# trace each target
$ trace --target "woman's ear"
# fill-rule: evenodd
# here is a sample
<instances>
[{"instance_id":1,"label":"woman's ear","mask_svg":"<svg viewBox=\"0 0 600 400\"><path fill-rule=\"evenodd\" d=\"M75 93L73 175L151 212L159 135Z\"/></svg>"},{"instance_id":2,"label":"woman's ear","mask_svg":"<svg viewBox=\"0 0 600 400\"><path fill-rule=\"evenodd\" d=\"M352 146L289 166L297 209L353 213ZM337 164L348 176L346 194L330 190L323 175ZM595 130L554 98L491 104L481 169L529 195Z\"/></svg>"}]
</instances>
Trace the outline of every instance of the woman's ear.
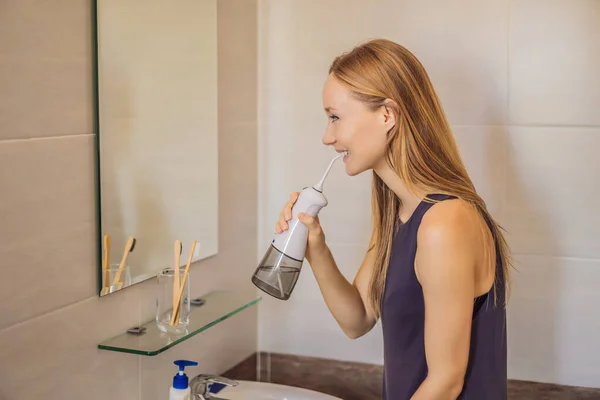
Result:
<instances>
[{"instance_id":1,"label":"woman's ear","mask_svg":"<svg viewBox=\"0 0 600 400\"><path fill-rule=\"evenodd\" d=\"M382 120L386 131L390 131L396 124L397 120L396 122L398 108L397 104L393 100L387 99L384 103L381 108L382 114Z\"/></svg>"}]
</instances>

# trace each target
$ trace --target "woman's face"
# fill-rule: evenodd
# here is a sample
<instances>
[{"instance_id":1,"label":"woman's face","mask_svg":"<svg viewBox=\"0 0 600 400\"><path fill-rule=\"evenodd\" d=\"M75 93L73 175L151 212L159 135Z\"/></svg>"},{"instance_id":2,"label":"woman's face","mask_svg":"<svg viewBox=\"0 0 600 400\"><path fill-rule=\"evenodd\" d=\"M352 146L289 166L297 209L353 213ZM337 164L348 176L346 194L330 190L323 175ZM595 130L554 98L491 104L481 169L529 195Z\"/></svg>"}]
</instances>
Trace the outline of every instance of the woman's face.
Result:
<instances>
[{"instance_id":1,"label":"woman's face","mask_svg":"<svg viewBox=\"0 0 600 400\"><path fill-rule=\"evenodd\" d=\"M323 89L323 105L329 120L323 139L324 144L333 146L337 152L347 152L343 159L346 167L347 174L353 176L370 169L377 169L385 164L385 155L387 151L387 134L394 124L394 115L388 107L381 107L374 111L368 108L366 104L353 97L351 91L332 75L329 75Z\"/></svg>"}]
</instances>

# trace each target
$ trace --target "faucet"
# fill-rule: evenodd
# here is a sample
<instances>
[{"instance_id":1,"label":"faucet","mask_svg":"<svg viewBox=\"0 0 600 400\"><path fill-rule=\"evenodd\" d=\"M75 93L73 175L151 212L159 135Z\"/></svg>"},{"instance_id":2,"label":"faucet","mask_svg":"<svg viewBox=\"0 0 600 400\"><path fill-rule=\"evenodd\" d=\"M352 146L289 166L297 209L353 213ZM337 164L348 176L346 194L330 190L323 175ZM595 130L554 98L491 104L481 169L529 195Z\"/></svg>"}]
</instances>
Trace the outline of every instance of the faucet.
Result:
<instances>
[{"instance_id":1,"label":"faucet","mask_svg":"<svg viewBox=\"0 0 600 400\"><path fill-rule=\"evenodd\" d=\"M210 384L215 383L223 384L229 386L237 386L238 382L221 376L209 374L199 374L190 381L191 398L195 400L228 400L226 399L213 396L210 392Z\"/></svg>"}]
</instances>

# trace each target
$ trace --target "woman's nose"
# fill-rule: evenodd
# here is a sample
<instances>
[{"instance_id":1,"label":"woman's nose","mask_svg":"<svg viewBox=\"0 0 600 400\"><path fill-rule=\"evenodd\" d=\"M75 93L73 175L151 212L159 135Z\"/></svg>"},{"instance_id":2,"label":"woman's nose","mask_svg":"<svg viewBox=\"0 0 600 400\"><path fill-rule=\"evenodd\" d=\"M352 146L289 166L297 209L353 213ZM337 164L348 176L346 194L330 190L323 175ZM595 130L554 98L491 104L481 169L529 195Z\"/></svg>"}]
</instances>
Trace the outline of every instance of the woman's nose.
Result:
<instances>
[{"instance_id":1,"label":"woman's nose","mask_svg":"<svg viewBox=\"0 0 600 400\"><path fill-rule=\"evenodd\" d=\"M322 143L326 145L331 145L335 144L336 141L334 136L331 132L330 129L326 129L322 139Z\"/></svg>"}]
</instances>

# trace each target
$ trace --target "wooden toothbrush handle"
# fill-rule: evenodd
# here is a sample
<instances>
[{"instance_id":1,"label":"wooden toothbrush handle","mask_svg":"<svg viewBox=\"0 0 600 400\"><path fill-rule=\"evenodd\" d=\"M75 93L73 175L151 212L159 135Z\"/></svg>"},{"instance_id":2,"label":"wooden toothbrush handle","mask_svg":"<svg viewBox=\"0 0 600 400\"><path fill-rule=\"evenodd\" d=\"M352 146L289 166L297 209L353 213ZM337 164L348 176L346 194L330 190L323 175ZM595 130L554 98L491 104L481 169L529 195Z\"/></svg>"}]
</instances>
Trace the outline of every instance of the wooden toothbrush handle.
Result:
<instances>
[{"instance_id":1,"label":"wooden toothbrush handle","mask_svg":"<svg viewBox=\"0 0 600 400\"><path fill-rule=\"evenodd\" d=\"M109 273L110 265L110 248L111 240L110 235L106 234L104 237L104 254L102 266L103 268L103 288L110 288L110 271Z\"/></svg>"},{"instance_id":2,"label":"wooden toothbrush handle","mask_svg":"<svg viewBox=\"0 0 600 400\"><path fill-rule=\"evenodd\" d=\"M195 250L197 242L195 239L192 244L185 270L183 276L182 281L179 288L177 299L175 300L172 318L171 317L170 325L172 326L179 321L180 312L181 306L181 300L183 293L184 288L188 277L189 270Z\"/></svg>"},{"instance_id":3,"label":"wooden toothbrush handle","mask_svg":"<svg viewBox=\"0 0 600 400\"><path fill-rule=\"evenodd\" d=\"M135 245L135 238L131 237L128 240L124 250L122 258L118 269L115 275L115 277L112 284L115 285L120 282L122 272L126 263L128 255L132 250Z\"/></svg>"},{"instance_id":4,"label":"wooden toothbrush handle","mask_svg":"<svg viewBox=\"0 0 600 400\"><path fill-rule=\"evenodd\" d=\"M174 246L174 268L173 291L173 295L172 300L173 304L172 313L172 319L177 309L177 302L178 298L177 295L180 289L180 266L179 268L180 261L180 257L182 249L182 245L180 241L176 239Z\"/></svg>"}]
</instances>

